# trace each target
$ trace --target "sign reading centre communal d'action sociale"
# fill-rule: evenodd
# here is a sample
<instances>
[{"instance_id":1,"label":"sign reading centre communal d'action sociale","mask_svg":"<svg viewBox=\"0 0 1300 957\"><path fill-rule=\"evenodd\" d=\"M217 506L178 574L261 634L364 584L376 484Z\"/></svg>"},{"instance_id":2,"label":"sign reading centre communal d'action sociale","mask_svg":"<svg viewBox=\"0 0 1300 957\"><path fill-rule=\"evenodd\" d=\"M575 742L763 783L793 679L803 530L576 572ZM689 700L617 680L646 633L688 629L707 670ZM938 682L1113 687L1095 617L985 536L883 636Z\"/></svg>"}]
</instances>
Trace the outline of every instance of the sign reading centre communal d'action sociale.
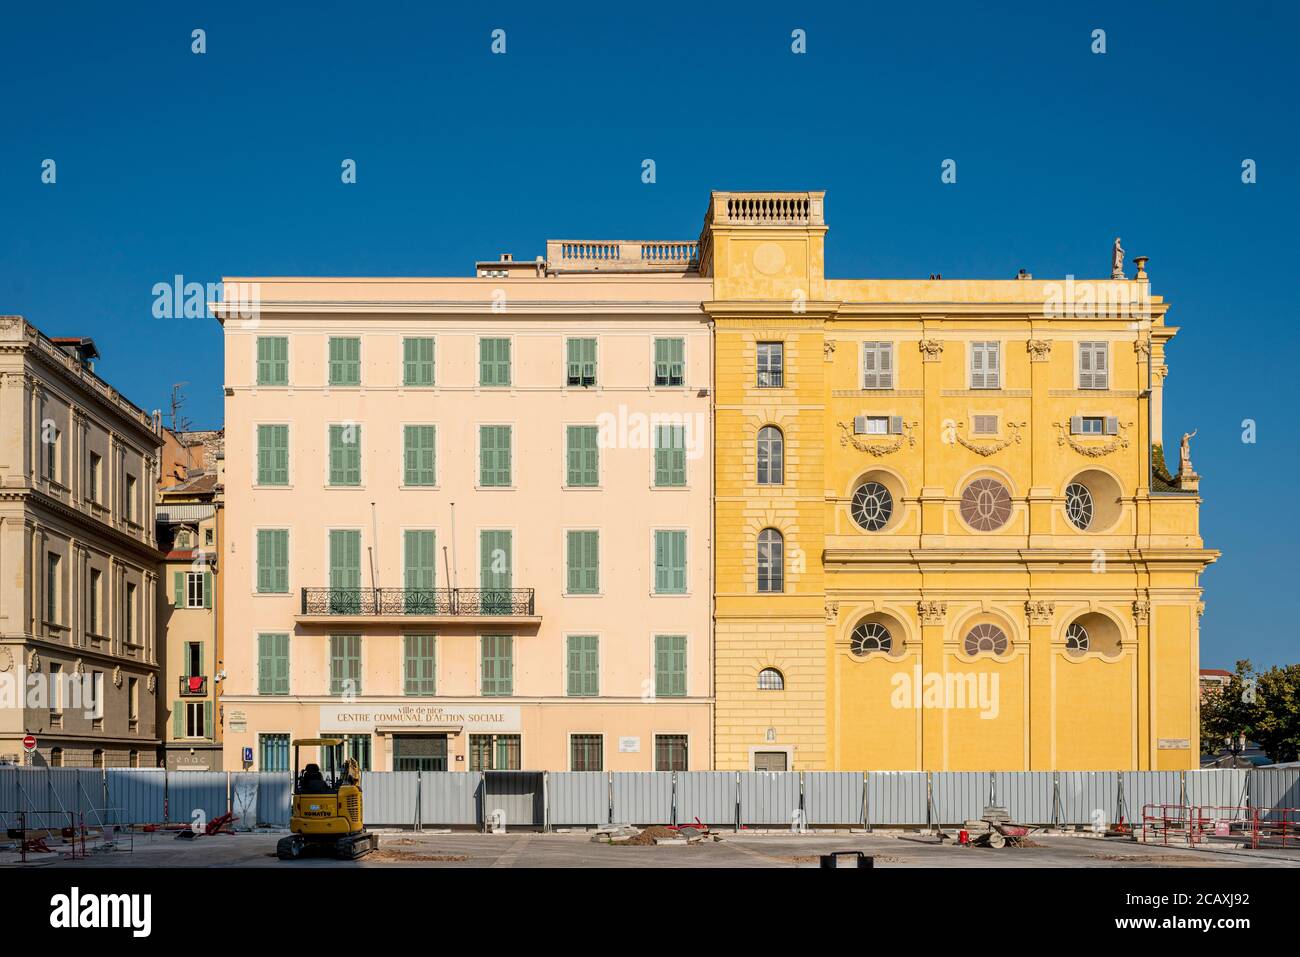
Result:
<instances>
[{"instance_id":1,"label":"sign reading centre communal d'action sociale","mask_svg":"<svg viewBox=\"0 0 1300 957\"><path fill-rule=\"evenodd\" d=\"M467 731L516 731L520 729L520 709L516 707L486 707L477 703L427 705L396 704L369 704L357 706L343 705L323 705L320 709L320 732L341 731L373 731L378 728L393 727L436 730L455 728Z\"/></svg>"}]
</instances>

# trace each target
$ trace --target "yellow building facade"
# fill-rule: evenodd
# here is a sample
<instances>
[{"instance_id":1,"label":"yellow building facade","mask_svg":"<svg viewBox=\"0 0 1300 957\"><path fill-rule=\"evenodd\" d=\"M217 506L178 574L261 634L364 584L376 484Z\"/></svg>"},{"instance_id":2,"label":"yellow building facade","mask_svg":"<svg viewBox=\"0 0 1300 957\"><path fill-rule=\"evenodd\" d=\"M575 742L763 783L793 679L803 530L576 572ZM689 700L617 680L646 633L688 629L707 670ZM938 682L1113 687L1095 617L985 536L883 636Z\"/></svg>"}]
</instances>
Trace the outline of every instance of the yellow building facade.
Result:
<instances>
[{"instance_id":1,"label":"yellow building facade","mask_svg":"<svg viewBox=\"0 0 1300 957\"><path fill-rule=\"evenodd\" d=\"M1198 766L1199 574L1217 557L1198 536L1199 483L1184 442L1177 477L1165 470L1161 432L1165 347L1178 330L1166 322L1167 302L1151 293L1143 257L1130 279L1117 241L1109 279L907 280L836 280L824 275L824 196L804 193L713 193L700 244L700 272L713 280L713 298L703 306L713 323L715 347L715 766L720 769L1039 770L1187 769Z\"/></svg>"}]
</instances>

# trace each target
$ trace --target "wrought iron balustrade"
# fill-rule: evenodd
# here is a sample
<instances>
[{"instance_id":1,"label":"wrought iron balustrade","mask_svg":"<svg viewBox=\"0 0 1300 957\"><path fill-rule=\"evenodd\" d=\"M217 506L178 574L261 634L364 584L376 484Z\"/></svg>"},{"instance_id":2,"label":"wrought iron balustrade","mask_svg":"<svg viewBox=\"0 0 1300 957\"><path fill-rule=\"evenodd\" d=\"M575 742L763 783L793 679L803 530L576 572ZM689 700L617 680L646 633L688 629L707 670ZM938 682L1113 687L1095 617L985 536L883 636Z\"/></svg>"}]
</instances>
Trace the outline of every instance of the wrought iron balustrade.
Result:
<instances>
[{"instance_id":1,"label":"wrought iron balustrade","mask_svg":"<svg viewBox=\"0 0 1300 957\"><path fill-rule=\"evenodd\" d=\"M303 587L301 615L458 616L534 616L534 590L530 588L490 589L437 589L371 588L351 589L320 587Z\"/></svg>"}]
</instances>

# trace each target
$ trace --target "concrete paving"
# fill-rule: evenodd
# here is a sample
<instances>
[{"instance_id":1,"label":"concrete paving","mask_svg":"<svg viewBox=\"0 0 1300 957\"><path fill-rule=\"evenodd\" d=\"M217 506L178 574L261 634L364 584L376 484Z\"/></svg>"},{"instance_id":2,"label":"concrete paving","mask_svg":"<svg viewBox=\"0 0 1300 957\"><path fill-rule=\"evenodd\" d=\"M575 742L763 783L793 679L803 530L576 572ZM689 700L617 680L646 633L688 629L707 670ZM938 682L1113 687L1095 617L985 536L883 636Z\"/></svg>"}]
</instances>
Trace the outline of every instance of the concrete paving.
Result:
<instances>
[{"instance_id":1,"label":"concrete paving","mask_svg":"<svg viewBox=\"0 0 1300 957\"><path fill-rule=\"evenodd\" d=\"M1033 835L1034 847L994 849L956 846L926 835L882 831L870 834L816 833L801 835L776 833L752 834L721 832L719 840L684 846L614 846L591 843L589 834L512 833L494 836L460 831L448 834L381 833L381 850L355 863L312 857L289 865L275 858L275 845L282 833L261 832L177 840L172 833L136 834L133 848L124 840L117 851L90 854L89 858L72 861L56 855L33 861L26 867L86 867L115 866L162 868L205 867L488 867L511 868L604 867L818 867L820 855L837 850L860 850L875 857L876 867L958 868L1003 867L1052 868L1185 868L1300 867L1300 850L1191 849L1145 845L1126 840L1060 835ZM0 852L0 867L23 867L12 852Z\"/></svg>"}]
</instances>

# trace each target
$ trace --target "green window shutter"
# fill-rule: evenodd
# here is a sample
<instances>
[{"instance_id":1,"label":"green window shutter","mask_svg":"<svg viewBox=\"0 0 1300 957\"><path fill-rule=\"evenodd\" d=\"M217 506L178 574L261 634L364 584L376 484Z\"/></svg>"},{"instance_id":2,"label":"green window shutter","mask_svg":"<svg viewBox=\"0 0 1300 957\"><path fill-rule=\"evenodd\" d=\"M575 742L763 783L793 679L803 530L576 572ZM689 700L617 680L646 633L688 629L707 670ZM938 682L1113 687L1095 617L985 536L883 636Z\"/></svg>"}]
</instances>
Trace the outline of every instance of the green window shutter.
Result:
<instances>
[{"instance_id":1,"label":"green window shutter","mask_svg":"<svg viewBox=\"0 0 1300 957\"><path fill-rule=\"evenodd\" d=\"M656 530L655 535L655 589L657 593L668 594L677 594L684 593L686 589L686 532L676 530Z\"/></svg>"},{"instance_id":2,"label":"green window shutter","mask_svg":"<svg viewBox=\"0 0 1300 957\"><path fill-rule=\"evenodd\" d=\"M329 341L329 385L334 386L360 386L360 339L353 337L331 337Z\"/></svg>"},{"instance_id":3,"label":"green window shutter","mask_svg":"<svg viewBox=\"0 0 1300 957\"><path fill-rule=\"evenodd\" d=\"M684 384L684 340L679 338L661 338L655 340L654 357L654 384L662 386L678 386Z\"/></svg>"},{"instance_id":4,"label":"green window shutter","mask_svg":"<svg viewBox=\"0 0 1300 957\"><path fill-rule=\"evenodd\" d=\"M686 636L666 635L658 635L655 639L655 695L661 697L684 696L686 692Z\"/></svg>"},{"instance_id":5,"label":"green window shutter","mask_svg":"<svg viewBox=\"0 0 1300 957\"><path fill-rule=\"evenodd\" d=\"M257 480L259 485L286 485L288 481L288 425L258 425L257 430L257 461L258 473Z\"/></svg>"},{"instance_id":6,"label":"green window shutter","mask_svg":"<svg viewBox=\"0 0 1300 957\"><path fill-rule=\"evenodd\" d=\"M210 738L214 736L213 723L213 703L210 699L204 702L204 736Z\"/></svg>"},{"instance_id":7,"label":"green window shutter","mask_svg":"<svg viewBox=\"0 0 1300 957\"><path fill-rule=\"evenodd\" d=\"M411 486L431 486L436 484L435 453L435 427L431 425L409 425L404 427L404 484Z\"/></svg>"},{"instance_id":8,"label":"green window shutter","mask_svg":"<svg viewBox=\"0 0 1300 957\"><path fill-rule=\"evenodd\" d=\"M174 605L178 608L184 607L185 603L185 576L183 572L175 572L173 577L174 587Z\"/></svg>"},{"instance_id":9,"label":"green window shutter","mask_svg":"<svg viewBox=\"0 0 1300 957\"><path fill-rule=\"evenodd\" d=\"M270 656L270 640L272 636L265 634L258 634L258 694L262 695L269 694L273 683L273 663Z\"/></svg>"},{"instance_id":10,"label":"green window shutter","mask_svg":"<svg viewBox=\"0 0 1300 957\"><path fill-rule=\"evenodd\" d=\"M480 348L480 385L487 387L502 387L511 385L511 370L510 355L511 341L506 338L481 338L479 342Z\"/></svg>"},{"instance_id":11,"label":"green window shutter","mask_svg":"<svg viewBox=\"0 0 1300 957\"><path fill-rule=\"evenodd\" d=\"M434 591L436 587L436 547L435 532L431 530L405 530L403 543L404 569L405 607L408 614L432 614L436 607Z\"/></svg>"},{"instance_id":12,"label":"green window shutter","mask_svg":"<svg viewBox=\"0 0 1300 957\"><path fill-rule=\"evenodd\" d=\"M179 700L173 701L173 738L181 738L185 736L185 725L184 702Z\"/></svg>"},{"instance_id":13,"label":"green window shutter","mask_svg":"<svg viewBox=\"0 0 1300 957\"><path fill-rule=\"evenodd\" d=\"M596 340L592 338L571 338L566 341L566 384L573 386L589 387L596 384Z\"/></svg>"},{"instance_id":14,"label":"green window shutter","mask_svg":"<svg viewBox=\"0 0 1300 957\"><path fill-rule=\"evenodd\" d=\"M275 636L275 644L273 682L273 693L285 695L289 694L289 634L280 634Z\"/></svg>"},{"instance_id":15,"label":"green window shutter","mask_svg":"<svg viewBox=\"0 0 1300 957\"><path fill-rule=\"evenodd\" d=\"M213 575L209 572L203 572L203 607L211 610L213 602Z\"/></svg>"},{"instance_id":16,"label":"green window shutter","mask_svg":"<svg viewBox=\"0 0 1300 957\"><path fill-rule=\"evenodd\" d=\"M483 530L480 534L480 580L482 614L508 614L511 606L512 570L512 532L508 530Z\"/></svg>"},{"instance_id":17,"label":"green window shutter","mask_svg":"<svg viewBox=\"0 0 1300 957\"><path fill-rule=\"evenodd\" d=\"M360 588L360 532L356 530L332 529L329 533L330 567L330 589L356 590Z\"/></svg>"},{"instance_id":18,"label":"green window shutter","mask_svg":"<svg viewBox=\"0 0 1300 957\"><path fill-rule=\"evenodd\" d=\"M288 589L288 531L283 529L260 529L257 534L257 553L258 565L257 588L260 593L286 593Z\"/></svg>"},{"instance_id":19,"label":"green window shutter","mask_svg":"<svg viewBox=\"0 0 1300 957\"><path fill-rule=\"evenodd\" d=\"M592 530L568 531L567 536L567 591L572 594L594 594L599 592L599 532Z\"/></svg>"},{"instance_id":20,"label":"green window shutter","mask_svg":"<svg viewBox=\"0 0 1300 957\"><path fill-rule=\"evenodd\" d=\"M358 424L329 426L330 484L340 486L355 486L360 484L361 428Z\"/></svg>"},{"instance_id":21,"label":"green window shutter","mask_svg":"<svg viewBox=\"0 0 1300 957\"><path fill-rule=\"evenodd\" d=\"M598 426L568 426L566 430L567 470L567 485L574 487L593 487L599 484L599 475Z\"/></svg>"},{"instance_id":22,"label":"green window shutter","mask_svg":"<svg viewBox=\"0 0 1300 957\"><path fill-rule=\"evenodd\" d=\"M436 695L435 656L435 635L409 634L404 637L404 693L408 695Z\"/></svg>"},{"instance_id":23,"label":"green window shutter","mask_svg":"<svg viewBox=\"0 0 1300 957\"><path fill-rule=\"evenodd\" d=\"M261 386L283 386L288 384L288 363L287 359L288 345L288 337L258 337L257 342L257 384Z\"/></svg>"},{"instance_id":24,"label":"green window shutter","mask_svg":"<svg viewBox=\"0 0 1300 957\"><path fill-rule=\"evenodd\" d=\"M480 426L480 485L486 487L502 487L511 485L511 426Z\"/></svg>"},{"instance_id":25,"label":"green window shutter","mask_svg":"<svg viewBox=\"0 0 1300 957\"><path fill-rule=\"evenodd\" d=\"M593 635L574 635L568 637L568 674L567 693L572 696L595 696L599 694L599 666L598 637Z\"/></svg>"},{"instance_id":26,"label":"green window shutter","mask_svg":"<svg viewBox=\"0 0 1300 957\"><path fill-rule=\"evenodd\" d=\"M289 635L276 633L258 635L258 693L265 695L287 695L289 691Z\"/></svg>"},{"instance_id":27,"label":"green window shutter","mask_svg":"<svg viewBox=\"0 0 1300 957\"><path fill-rule=\"evenodd\" d=\"M362 691L361 678L361 637L357 635L330 635L330 695L341 695L351 692L359 695Z\"/></svg>"},{"instance_id":28,"label":"green window shutter","mask_svg":"<svg viewBox=\"0 0 1300 957\"><path fill-rule=\"evenodd\" d=\"M686 485L686 456L684 426L664 426L656 426L655 435L655 485L659 487L679 487Z\"/></svg>"},{"instance_id":29,"label":"green window shutter","mask_svg":"<svg viewBox=\"0 0 1300 957\"><path fill-rule=\"evenodd\" d=\"M434 370L435 340L431 338L406 338L403 342L403 382L405 386L426 387L434 385Z\"/></svg>"},{"instance_id":30,"label":"green window shutter","mask_svg":"<svg viewBox=\"0 0 1300 957\"><path fill-rule=\"evenodd\" d=\"M481 654L482 663L481 682L483 695L512 695L512 638L508 635L486 635L482 637Z\"/></svg>"}]
</instances>

